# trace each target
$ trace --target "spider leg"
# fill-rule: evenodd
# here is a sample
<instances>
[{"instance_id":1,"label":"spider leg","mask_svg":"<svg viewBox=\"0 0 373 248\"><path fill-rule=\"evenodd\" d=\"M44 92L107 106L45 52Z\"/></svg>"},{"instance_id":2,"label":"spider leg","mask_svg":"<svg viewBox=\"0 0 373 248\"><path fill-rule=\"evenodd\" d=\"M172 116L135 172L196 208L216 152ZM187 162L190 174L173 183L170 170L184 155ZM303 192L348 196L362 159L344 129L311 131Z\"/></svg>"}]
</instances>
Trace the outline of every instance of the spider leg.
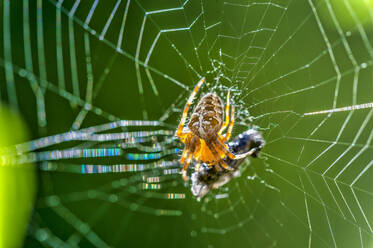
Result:
<instances>
[{"instance_id":1,"label":"spider leg","mask_svg":"<svg viewBox=\"0 0 373 248\"><path fill-rule=\"evenodd\" d=\"M187 153L186 159L184 163L184 165L182 169L182 174L184 181L188 181L189 179L187 175L187 170L189 166L190 162L191 163L194 151L190 150L189 149L188 155Z\"/></svg>"},{"instance_id":2,"label":"spider leg","mask_svg":"<svg viewBox=\"0 0 373 248\"><path fill-rule=\"evenodd\" d=\"M212 152L216 159L221 165L224 169L229 170L234 170L223 160L226 156L226 153L216 145L216 142L209 142L207 143L208 147L211 147L210 151Z\"/></svg>"},{"instance_id":3,"label":"spider leg","mask_svg":"<svg viewBox=\"0 0 373 248\"><path fill-rule=\"evenodd\" d=\"M201 155L201 146L200 139L198 139L195 141L196 143L194 155L194 159L199 163L200 162L199 159Z\"/></svg>"},{"instance_id":4,"label":"spider leg","mask_svg":"<svg viewBox=\"0 0 373 248\"><path fill-rule=\"evenodd\" d=\"M225 108L225 121L218 133L220 136L224 130L225 130L229 123L229 116L230 100L230 91L228 91L227 98L227 102Z\"/></svg>"},{"instance_id":5,"label":"spider leg","mask_svg":"<svg viewBox=\"0 0 373 248\"><path fill-rule=\"evenodd\" d=\"M220 137L222 141L222 143L224 143L228 141L230 139L232 132L235 120L234 117L234 106L232 106L231 112L231 116L229 125L227 133L223 136L220 136Z\"/></svg>"},{"instance_id":6,"label":"spider leg","mask_svg":"<svg viewBox=\"0 0 373 248\"><path fill-rule=\"evenodd\" d=\"M185 144L186 142L186 141L191 133L192 132L182 132L182 134L181 132L179 136L178 134L178 136L181 142Z\"/></svg>"},{"instance_id":7,"label":"spider leg","mask_svg":"<svg viewBox=\"0 0 373 248\"><path fill-rule=\"evenodd\" d=\"M202 150L201 147L202 147L201 142L200 138L199 140L198 138L196 145L195 151L194 154L194 158L196 162L197 160L197 164L195 166L195 171L199 172L200 171L201 161L200 159Z\"/></svg>"},{"instance_id":8,"label":"spider leg","mask_svg":"<svg viewBox=\"0 0 373 248\"><path fill-rule=\"evenodd\" d=\"M186 120L189 108L192 103L194 98L197 93L198 90L205 81L205 78L202 78L197 84L189 97L183 112L181 120L177 130L176 135L179 137L181 137Z\"/></svg>"},{"instance_id":9,"label":"spider leg","mask_svg":"<svg viewBox=\"0 0 373 248\"><path fill-rule=\"evenodd\" d=\"M220 163L216 163L218 164L214 164L214 169L215 167L216 171L222 171L222 167L224 166L220 165Z\"/></svg>"},{"instance_id":10,"label":"spider leg","mask_svg":"<svg viewBox=\"0 0 373 248\"><path fill-rule=\"evenodd\" d=\"M186 158L189 153L191 144L191 133L187 132L186 133L182 133L180 137L181 141L185 144L185 147L183 152L180 158L179 162L182 164L184 164Z\"/></svg>"},{"instance_id":11,"label":"spider leg","mask_svg":"<svg viewBox=\"0 0 373 248\"><path fill-rule=\"evenodd\" d=\"M185 181L188 181L187 172L188 167L191 162L196 151L196 147L197 149L199 145L199 139L195 137L193 137L191 141L190 139L188 142L188 151L185 156L186 159L183 160L183 164L184 164L182 171L182 175Z\"/></svg>"},{"instance_id":12,"label":"spider leg","mask_svg":"<svg viewBox=\"0 0 373 248\"><path fill-rule=\"evenodd\" d=\"M222 167L227 170L234 170L234 168L233 168L226 163L224 162L226 161L222 160L219 162Z\"/></svg>"},{"instance_id":13,"label":"spider leg","mask_svg":"<svg viewBox=\"0 0 373 248\"><path fill-rule=\"evenodd\" d=\"M179 161L181 164L184 164L186 157L188 153L189 148L187 147L186 146L183 152Z\"/></svg>"},{"instance_id":14,"label":"spider leg","mask_svg":"<svg viewBox=\"0 0 373 248\"><path fill-rule=\"evenodd\" d=\"M251 150L247 152L242 154L238 154L236 155L229 151L228 147L224 144L223 145L219 139L218 139L214 142L216 144L218 150L220 148L230 159L237 160L242 159L253 154L255 151L255 149L251 149Z\"/></svg>"}]
</instances>

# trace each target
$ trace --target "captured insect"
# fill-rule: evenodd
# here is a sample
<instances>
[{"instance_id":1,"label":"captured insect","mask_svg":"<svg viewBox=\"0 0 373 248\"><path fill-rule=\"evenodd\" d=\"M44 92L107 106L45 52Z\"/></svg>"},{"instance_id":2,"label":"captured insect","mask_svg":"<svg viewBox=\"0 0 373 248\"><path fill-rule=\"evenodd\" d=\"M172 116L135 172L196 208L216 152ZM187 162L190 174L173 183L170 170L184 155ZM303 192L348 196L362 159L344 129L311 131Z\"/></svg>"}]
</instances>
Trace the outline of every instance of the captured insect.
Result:
<instances>
[{"instance_id":1,"label":"captured insect","mask_svg":"<svg viewBox=\"0 0 373 248\"><path fill-rule=\"evenodd\" d=\"M205 81L203 77L197 84L189 97L183 112L181 120L176 133L181 142L185 144L185 148L180 159L180 163L184 165L182 170L182 174L185 181L188 181L187 170L193 159L198 163L194 168L199 168L201 163L205 163L207 167L214 167L218 171L223 169L233 171L234 167L229 166L236 160L241 160L248 156L254 153L250 151L245 153L237 154L230 150L226 143L230 138L234 124L234 105L229 116L230 104L230 92L228 92L227 98L227 102L225 106L225 117L223 111L224 105L219 96L215 93L208 93L201 98L194 110L186 127L184 127L187 117L189 108L193 101L199 89ZM227 127L229 128L226 133L222 134Z\"/></svg>"},{"instance_id":2,"label":"captured insect","mask_svg":"<svg viewBox=\"0 0 373 248\"><path fill-rule=\"evenodd\" d=\"M205 196L210 190L218 188L225 184L233 178L240 176L240 172L239 168L241 164L245 161L245 158L233 160L227 157L225 162L232 170L221 169L221 168L214 166L209 166L204 163L196 169L191 178L192 180L191 190L193 194L199 200ZM254 129L250 129L236 136L228 145L229 149L236 154L243 154L250 153L251 156L255 158L264 146L265 142L262 137L261 133Z\"/></svg>"}]
</instances>

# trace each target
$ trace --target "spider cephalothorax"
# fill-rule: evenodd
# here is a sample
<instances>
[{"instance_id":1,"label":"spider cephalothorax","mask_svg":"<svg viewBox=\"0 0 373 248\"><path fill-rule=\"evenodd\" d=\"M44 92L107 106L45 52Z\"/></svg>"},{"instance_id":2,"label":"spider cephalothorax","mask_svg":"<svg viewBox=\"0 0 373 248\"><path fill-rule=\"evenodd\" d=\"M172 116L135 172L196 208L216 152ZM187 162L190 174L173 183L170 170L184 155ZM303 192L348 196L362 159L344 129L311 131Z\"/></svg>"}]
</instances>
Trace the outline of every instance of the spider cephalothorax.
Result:
<instances>
[{"instance_id":1,"label":"spider cephalothorax","mask_svg":"<svg viewBox=\"0 0 373 248\"><path fill-rule=\"evenodd\" d=\"M198 90L204 82L205 78L202 78L195 87L190 96L187 102L178 128L176 134L185 145L185 148L181 157L180 162L183 166L183 176L186 181L188 179L186 171L193 158L198 164L202 162L210 166L214 166L219 170L220 166L228 170L232 169L225 162L227 157L233 160L241 159L251 154L250 152L238 155L233 154L225 143L228 141L231 135L234 123L234 108L232 105L231 116L229 116L230 102L230 96L229 91L227 97L227 103L225 107L225 119L223 113L224 105L220 98L214 93L209 93L202 97L195 109L186 128L184 128L188 112L189 107L192 103L195 96ZM222 135L222 133L228 126L228 130L226 134ZM196 168L199 168L197 164Z\"/></svg>"}]
</instances>

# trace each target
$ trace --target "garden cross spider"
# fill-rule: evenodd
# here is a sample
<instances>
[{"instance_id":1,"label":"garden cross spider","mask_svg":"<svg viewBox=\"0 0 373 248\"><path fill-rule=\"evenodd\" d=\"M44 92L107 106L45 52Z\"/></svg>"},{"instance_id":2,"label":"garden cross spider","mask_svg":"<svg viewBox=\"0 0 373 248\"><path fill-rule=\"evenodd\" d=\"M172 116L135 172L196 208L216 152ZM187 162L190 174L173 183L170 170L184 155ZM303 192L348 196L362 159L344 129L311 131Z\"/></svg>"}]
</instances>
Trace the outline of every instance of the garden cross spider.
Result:
<instances>
[{"instance_id":1,"label":"garden cross spider","mask_svg":"<svg viewBox=\"0 0 373 248\"><path fill-rule=\"evenodd\" d=\"M232 106L231 113L231 117L229 117L230 99L230 92L228 92L227 99L227 103L225 107L225 120L223 124L223 110L224 106L222 101L216 93L208 93L201 98L194 110L192 114L189 122L186 128L184 128L188 113L188 110L198 90L205 81L203 77L197 84L189 97L183 112L181 120L176 133L180 140L185 144L185 148L180 159L180 163L184 165L182 170L182 174L185 181L188 181L187 172L187 168L193 159L197 162L196 169L197 171L201 162L205 163L210 167L215 166L218 171L222 167L227 170L234 170L224 161L227 157L232 160L236 160L244 158L252 154L255 151L251 151L242 154L236 155L229 151L229 147L225 144L229 139L231 135L234 123L234 106ZM228 126L228 130L226 134L222 135L222 133Z\"/></svg>"}]
</instances>

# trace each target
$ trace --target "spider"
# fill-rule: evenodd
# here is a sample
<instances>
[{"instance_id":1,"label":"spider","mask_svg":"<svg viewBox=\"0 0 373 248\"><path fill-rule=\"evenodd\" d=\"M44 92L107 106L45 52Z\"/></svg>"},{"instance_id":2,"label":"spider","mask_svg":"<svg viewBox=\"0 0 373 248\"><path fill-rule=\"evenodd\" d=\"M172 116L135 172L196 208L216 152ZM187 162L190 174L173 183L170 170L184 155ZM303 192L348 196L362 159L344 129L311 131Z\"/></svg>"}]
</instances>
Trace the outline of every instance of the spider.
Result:
<instances>
[{"instance_id":1,"label":"spider","mask_svg":"<svg viewBox=\"0 0 373 248\"><path fill-rule=\"evenodd\" d=\"M225 108L225 119L223 124L223 110L224 106L222 101L216 93L208 93L201 98L191 115L190 120L186 128L184 128L188 113L189 108L193 100L199 89L205 81L203 77L197 84L189 97L183 112L181 120L176 133L181 142L185 144L185 148L180 159L180 163L183 164L182 174L185 181L188 181L187 170L193 159L197 162L196 169L198 170L201 161L211 167L215 166L217 170L221 170L221 167L227 170L234 170L226 162L226 158L233 160L237 160L242 159L254 152L251 151L237 155L233 154L225 143L228 141L231 135L234 123L234 106L232 106L231 113L231 117L229 117L230 101L230 91L227 95L227 102ZM228 131L223 135L222 133L228 126Z\"/></svg>"}]
</instances>

